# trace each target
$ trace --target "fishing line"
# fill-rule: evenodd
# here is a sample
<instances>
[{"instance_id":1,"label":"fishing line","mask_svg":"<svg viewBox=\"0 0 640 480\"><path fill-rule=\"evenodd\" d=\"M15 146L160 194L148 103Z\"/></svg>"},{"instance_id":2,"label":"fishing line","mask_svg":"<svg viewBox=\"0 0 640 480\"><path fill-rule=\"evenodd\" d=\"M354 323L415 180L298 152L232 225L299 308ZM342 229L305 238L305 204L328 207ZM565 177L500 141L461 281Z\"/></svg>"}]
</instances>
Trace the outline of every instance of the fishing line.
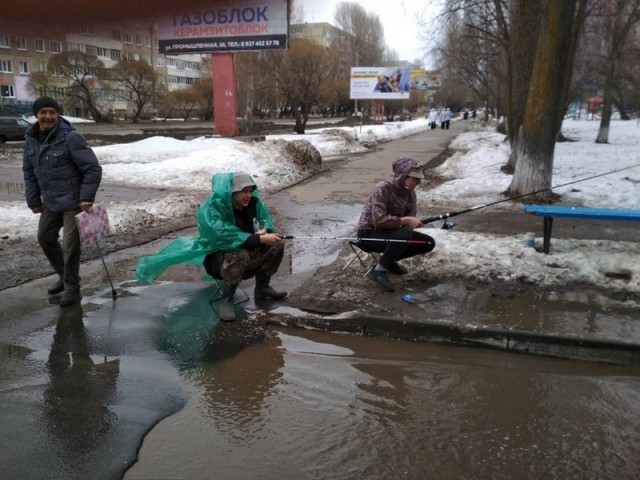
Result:
<instances>
[{"instance_id":1,"label":"fishing line","mask_svg":"<svg viewBox=\"0 0 640 480\"><path fill-rule=\"evenodd\" d=\"M420 219L423 224L445 219L458 215L466 213L498 204L519 199L525 197L552 190L566 186L582 182L596 178L634 168L639 167L640 164L630 166L626 167L595 175L577 180L554 186L501 200L471 207L463 210L451 212L431 217L425 217ZM445 227L447 224L442 228L451 228L449 227Z\"/></svg>"}]
</instances>

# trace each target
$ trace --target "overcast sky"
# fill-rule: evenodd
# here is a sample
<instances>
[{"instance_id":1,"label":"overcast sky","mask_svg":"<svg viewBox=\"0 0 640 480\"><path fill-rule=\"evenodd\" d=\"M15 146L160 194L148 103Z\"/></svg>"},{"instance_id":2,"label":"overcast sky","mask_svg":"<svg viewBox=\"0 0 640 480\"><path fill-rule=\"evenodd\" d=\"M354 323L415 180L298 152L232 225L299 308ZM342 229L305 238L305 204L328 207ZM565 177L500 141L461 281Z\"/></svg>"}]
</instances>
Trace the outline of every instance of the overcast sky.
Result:
<instances>
[{"instance_id":1,"label":"overcast sky","mask_svg":"<svg viewBox=\"0 0 640 480\"><path fill-rule=\"evenodd\" d=\"M414 59L423 57L425 44L419 37L418 19L422 18L426 20L434 17L439 8L424 0L353 0L347 3L359 3L367 10L377 14L383 24L386 42L389 47L397 51L401 60L413 61ZM334 15L336 7L342 0L303 0L304 20L308 22L328 22L334 24Z\"/></svg>"}]
</instances>

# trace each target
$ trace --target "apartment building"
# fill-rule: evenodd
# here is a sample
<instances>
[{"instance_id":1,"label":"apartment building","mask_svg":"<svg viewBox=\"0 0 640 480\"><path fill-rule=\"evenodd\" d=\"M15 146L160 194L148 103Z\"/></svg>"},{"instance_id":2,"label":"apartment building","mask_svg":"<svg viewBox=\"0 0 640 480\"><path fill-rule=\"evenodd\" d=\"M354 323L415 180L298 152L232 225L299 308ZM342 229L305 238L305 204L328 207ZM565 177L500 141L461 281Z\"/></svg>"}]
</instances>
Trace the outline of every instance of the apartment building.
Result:
<instances>
[{"instance_id":1,"label":"apartment building","mask_svg":"<svg viewBox=\"0 0 640 480\"><path fill-rule=\"evenodd\" d=\"M200 78L209 76L209 56L200 54L166 55L159 53L153 24L138 22L111 24L87 24L72 26L50 25L46 26L4 21L0 17L0 110L30 113L31 104L39 95L47 94L59 100L70 114L81 116L80 106L69 104L69 98L65 99L65 91L69 88L68 81L47 67L48 60L54 55L66 51L77 51L96 56L109 69L122 59L137 60L141 59L153 65L158 76L158 84L170 91L186 88ZM123 113L131 112L134 107L122 92L106 91L100 98L102 110ZM53 85L45 92L35 90L29 76L34 72L47 73ZM99 81L96 77L96 89Z\"/></svg>"},{"instance_id":2,"label":"apartment building","mask_svg":"<svg viewBox=\"0 0 640 480\"><path fill-rule=\"evenodd\" d=\"M345 32L329 23L323 22L321 23L312 23L294 24L290 25L290 39L303 39L311 41L328 48L334 44L337 39L346 36Z\"/></svg>"}]
</instances>

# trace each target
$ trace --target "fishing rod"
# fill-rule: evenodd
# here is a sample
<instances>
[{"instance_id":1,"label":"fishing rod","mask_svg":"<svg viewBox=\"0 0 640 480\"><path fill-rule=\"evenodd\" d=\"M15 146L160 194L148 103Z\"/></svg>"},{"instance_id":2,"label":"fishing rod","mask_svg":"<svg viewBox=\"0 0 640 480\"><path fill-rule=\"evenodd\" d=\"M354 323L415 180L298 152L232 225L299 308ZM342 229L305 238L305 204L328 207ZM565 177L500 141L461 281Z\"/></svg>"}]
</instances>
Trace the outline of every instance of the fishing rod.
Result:
<instances>
[{"instance_id":1,"label":"fishing rod","mask_svg":"<svg viewBox=\"0 0 640 480\"><path fill-rule=\"evenodd\" d=\"M607 175L634 168L640 166L640 164L626 167L611 171L562 184L516 196L480 205L477 205L463 210L451 212L435 216L420 218L421 222L425 224L431 223L440 220L445 220L448 218L466 213L505 202L516 200L521 198L556 189L562 187L585 181ZM442 228L447 229L452 228L454 224L448 223L446 221Z\"/></svg>"},{"instance_id":2,"label":"fishing rod","mask_svg":"<svg viewBox=\"0 0 640 480\"><path fill-rule=\"evenodd\" d=\"M344 237L312 236L304 236L282 235L278 235L281 239L286 240L298 240L296 239L305 240L344 240L357 242L358 241L373 241L389 243L397 243L420 244L425 244L429 242L422 240L387 239L381 238L368 238L348 237Z\"/></svg>"}]
</instances>

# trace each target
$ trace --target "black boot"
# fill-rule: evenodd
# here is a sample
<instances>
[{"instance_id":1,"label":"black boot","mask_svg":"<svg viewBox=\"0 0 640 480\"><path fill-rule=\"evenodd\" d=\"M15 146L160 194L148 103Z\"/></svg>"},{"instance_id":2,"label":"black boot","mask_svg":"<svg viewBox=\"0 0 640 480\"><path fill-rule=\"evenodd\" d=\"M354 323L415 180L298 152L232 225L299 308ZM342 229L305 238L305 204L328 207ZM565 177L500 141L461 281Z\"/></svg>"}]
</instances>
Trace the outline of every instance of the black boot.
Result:
<instances>
[{"instance_id":1,"label":"black boot","mask_svg":"<svg viewBox=\"0 0 640 480\"><path fill-rule=\"evenodd\" d=\"M237 287L236 285L233 285L225 281L221 288L221 296L220 311L219 315L221 320L229 322L235 321L236 317L234 304L233 300Z\"/></svg>"},{"instance_id":2,"label":"black boot","mask_svg":"<svg viewBox=\"0 0 640 480\"><path fill-rule=\"evenodd\" d=\"M60 277L56 283L51 286L48 290L48 294L53 295L55 295L61 293L65 290L65 288L62 277Z\"/></svg>"},{"instance_id":3,"label":"black boot","mask_svg":"<svg viewBox=\"0 0 640 480\"><path fill-rule=\"evenodd\" d=\"M60 300L59 305L61 307L65 307L73 305L81 302L82 296L79 290L75 290L67 289L64 294Z\"/></svg>"},{"instance_id":4,"label":"black boot","mask_svg":"<svg viewBox=\"0 0 640 480\"><path fill-rule=\"evenodd\" d=\"M287 296L287 292L283 291L276 291L269 285L270 281L270 276L259 273L256 276L256 283L254 293L255 300L270 298L276 300L281 300Z\"/></svg>"}]
</instances>

